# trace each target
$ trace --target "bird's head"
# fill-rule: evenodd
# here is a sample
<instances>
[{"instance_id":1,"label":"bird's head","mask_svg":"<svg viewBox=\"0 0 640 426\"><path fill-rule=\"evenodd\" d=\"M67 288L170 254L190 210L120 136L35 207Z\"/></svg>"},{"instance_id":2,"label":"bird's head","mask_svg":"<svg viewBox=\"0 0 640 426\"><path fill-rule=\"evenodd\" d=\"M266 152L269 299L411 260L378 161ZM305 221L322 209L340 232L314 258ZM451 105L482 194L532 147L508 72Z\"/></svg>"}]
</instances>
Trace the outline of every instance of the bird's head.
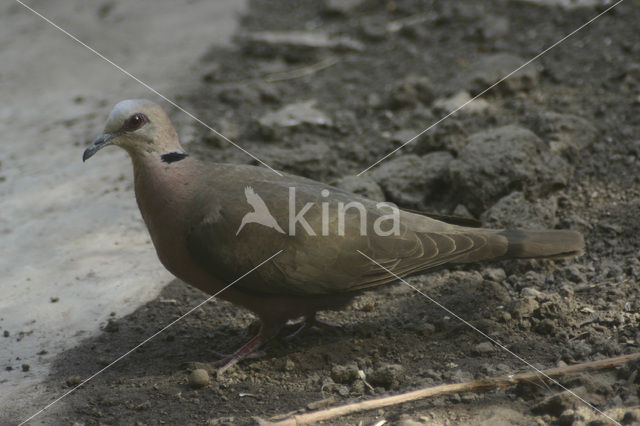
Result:
<instances>
[{"instance_id":1,"label":"bird's head","mask_svg":"<svg viewBox=\"0 0 640 426\"><path fill-rule=\"evenodd\" d=\"M83 153L83 162L88 159L101 149L109 145L116 145L124 149L133 157L143 154L156 152L161 154L165 152L178 151L182 150L178 141L178 137L168 116L160 106L148 100L140 99L133 99L119 102L110 113L103 134L97 137Z\"/></svg>"}]
</instances>

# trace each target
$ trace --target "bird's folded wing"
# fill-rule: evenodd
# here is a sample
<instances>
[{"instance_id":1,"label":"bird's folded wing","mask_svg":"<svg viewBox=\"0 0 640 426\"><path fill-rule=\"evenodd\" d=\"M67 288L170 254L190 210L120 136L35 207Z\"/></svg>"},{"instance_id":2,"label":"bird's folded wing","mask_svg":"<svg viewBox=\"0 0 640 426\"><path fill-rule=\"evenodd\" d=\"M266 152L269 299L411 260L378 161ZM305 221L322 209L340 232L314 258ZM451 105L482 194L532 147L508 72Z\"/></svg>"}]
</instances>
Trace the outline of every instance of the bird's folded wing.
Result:
<instances>
[{"instance_id":1,"label":"bird's folded wing","mask_svg":"<svg viewBox=\"0 0 640 426\"><path fill-rule=\"evenodd\" d=\"M309 235L301 230L292 236L258 224L247 225L238 236L234 235L247 206L235 211L232 205L205 217L194 225L188 239L189 250L197 262L217 278L229 282L242 275L278 251L283 250L278 256L234 285L237 290L266 295L319 296L354 291L387 283L397 279L394 275L403 276L422 271L450 262L473 251L482 249L487 243L487 237L481 232L469 231L443 224L432 219L419 217L409 213L411 220L401 220L399 235L382 236L372 232L360 236L360 224L357 211L345 217L345 235ZM322 219L318 209L309 211L305 218L314 230L320 230ZM283 211L264 197L273 215L286 229ZM367 231L373 231L371 224L378 216L369 210ZM391 274L358 252L365 254L392 272Z\"/></svg>"}]
</instances>

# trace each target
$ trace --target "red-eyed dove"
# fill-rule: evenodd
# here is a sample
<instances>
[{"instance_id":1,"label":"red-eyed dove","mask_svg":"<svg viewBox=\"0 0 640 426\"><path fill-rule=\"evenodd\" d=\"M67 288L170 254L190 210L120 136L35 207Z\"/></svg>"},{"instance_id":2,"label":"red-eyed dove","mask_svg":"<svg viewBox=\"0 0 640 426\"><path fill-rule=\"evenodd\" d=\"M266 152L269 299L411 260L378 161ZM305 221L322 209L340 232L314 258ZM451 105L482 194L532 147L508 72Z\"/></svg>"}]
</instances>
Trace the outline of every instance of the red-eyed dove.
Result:
<instances>
[{"instance_id":1,"label":"red-eyed dove","mask_svg":"<svg viewBox=\"0 0 640 426\"><path fill-rule=\"evenodd\" d=\"M126 100L117 104L109 116L104 132L83 152L85 161L105 146L116 145L127 151L133 161L136 199L160 260L172 274L207 293L213 294L275 254L279 254L221 293L219 297L254 311L263 323L259 334L228 359L225 369L279 333L288 320L303 317L312 324L317 311L344 308L360 290L397 281L385 268L402 277L443 265L511 258L555 258L581 255L584 247L583 235L573 231L559 230L526 231L473 228L450 224L413 212L400 210L387 203L379 203L316 181L288 174L278 175L269 169L253 166L203 162L185 153L168 117L161 107L148 100Z\"/></svg>"}]
</instances>

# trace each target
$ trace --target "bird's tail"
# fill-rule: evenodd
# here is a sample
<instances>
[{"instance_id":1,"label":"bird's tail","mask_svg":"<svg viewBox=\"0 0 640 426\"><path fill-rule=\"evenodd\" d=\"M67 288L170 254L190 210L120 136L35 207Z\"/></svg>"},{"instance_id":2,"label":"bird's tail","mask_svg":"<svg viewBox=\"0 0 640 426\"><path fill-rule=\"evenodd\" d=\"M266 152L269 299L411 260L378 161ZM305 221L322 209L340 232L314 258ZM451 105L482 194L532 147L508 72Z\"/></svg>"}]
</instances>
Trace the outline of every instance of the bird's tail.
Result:
<instances>
[{"instance_id":1,"label":"bird's tail","mask_svg":"<svg viewBox=\"0 0 640 426\"><path fill-rule=\"evenodd\" d=\"M504 258L519 258L523 259L532 258L562 258L579 256L583 254L585 245L583 236L579 232L567 230L542 230L538 231L530 230L503 230L497 234L507 239L507 249Z\"/></svg>"},{"instance_id":2,"label":"bird's tail","mask_svg":"<svg viewBox=\"0 0 640 426\"><path fill-rule=\"evenodd\" d=\"M485 244L476 250L471 250L457 257L452 263L467 263L491 260L545 258L550 259L575 257L584 253L584 237L579 232L566 230L501 230L469 228L466 236L481 235Z\"/></svg>"}]
</instances>

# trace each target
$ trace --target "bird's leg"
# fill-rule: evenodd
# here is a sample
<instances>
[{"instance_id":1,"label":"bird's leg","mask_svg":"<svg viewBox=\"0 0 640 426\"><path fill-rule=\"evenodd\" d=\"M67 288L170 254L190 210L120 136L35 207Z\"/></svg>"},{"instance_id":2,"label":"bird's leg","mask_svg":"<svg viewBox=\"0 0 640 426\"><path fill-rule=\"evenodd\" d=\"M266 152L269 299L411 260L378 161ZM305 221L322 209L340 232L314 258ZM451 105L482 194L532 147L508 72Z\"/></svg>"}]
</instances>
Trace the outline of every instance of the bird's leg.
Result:
<instances>
[{"instance_id":1,"label":"bird's leg","mask_svg":"<svg viewBox=\"0 0 640 426\"><path fill-rule=\"evenodd\" d=\"M264 343L262 333L260 333L247 342L247 343L242 346L231 355L227 356L211 364L215 366L222 365L216 372L218 376L224 373L228 369L237 363L241 360L247 357L251 354Z\"/></svg>"},{"instance_id":2,"label":"bird's leg","mask_svg":"<svg viewBox=\"0 0 640 426\"><path fill-rule=\"evenodd\" d=\"M340 326L324 321L317 319L316 312L314 312L306 316L300 321L292 322L287 323L287 326L297 327L293 332L285 337L285 339L289 340L295 337L302 331L306 328L309 327L339 328Z\"/></svg>"},{"instance_id":3,"label":"bird's leg","mask_svg":"<svg viewBox=\"0 0 640 426\"><path fill-rule=\"evenodd\" d=\"M256 356L261 356L260 352L255 351L278 334L284 325L284 321L270 318L262 318L261 328L258 334L237 350L232 354L210 364L212 366L216 367L220 366L221 367L215 372L218 377L231 367L243 359Z\"/></svg>"}]
</instances>

